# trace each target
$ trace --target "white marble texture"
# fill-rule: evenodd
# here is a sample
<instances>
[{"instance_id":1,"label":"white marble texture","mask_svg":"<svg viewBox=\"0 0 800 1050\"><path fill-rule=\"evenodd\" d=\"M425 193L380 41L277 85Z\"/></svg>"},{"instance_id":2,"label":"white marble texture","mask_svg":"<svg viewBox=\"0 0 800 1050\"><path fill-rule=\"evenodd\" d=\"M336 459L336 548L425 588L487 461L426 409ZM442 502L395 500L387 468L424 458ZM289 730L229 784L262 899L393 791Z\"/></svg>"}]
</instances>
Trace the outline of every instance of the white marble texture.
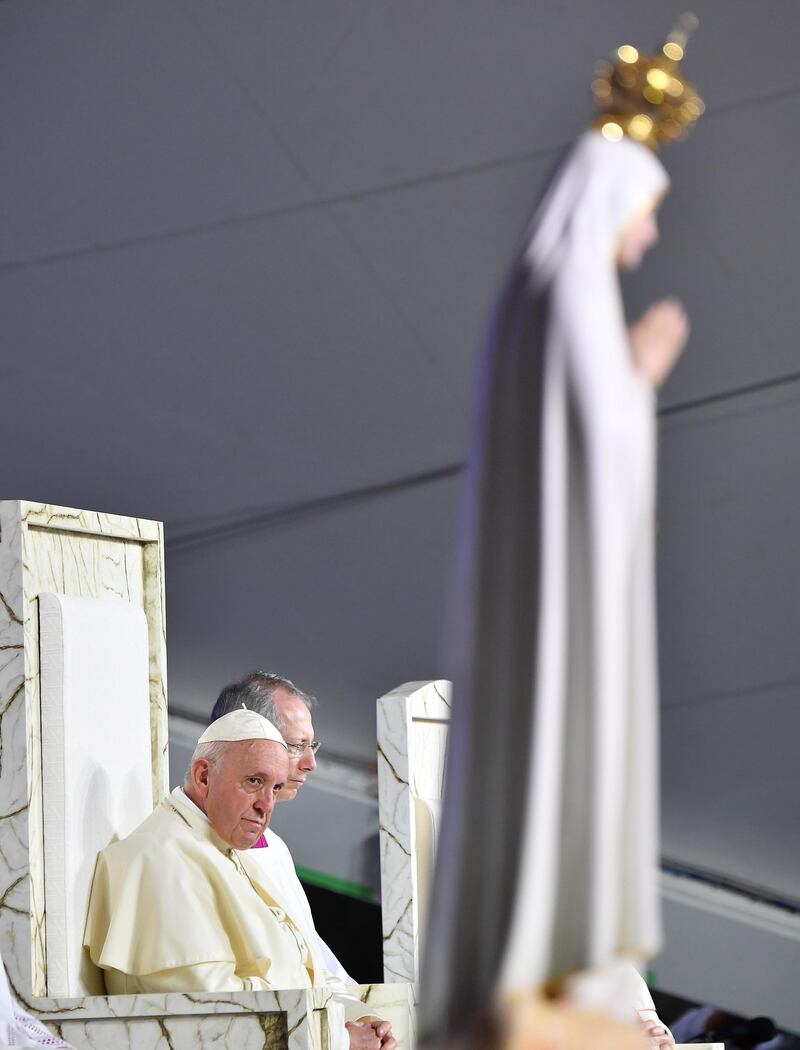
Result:
<instances>
[{"instance_id":1,"label":"white marble texture","mask_svg":"<svg viewBox=\"0 0 800 1050\"><path fill-rule=\"evenodd\" d=\"M41 849L41 794L38 762L28 763L26 701L33 703L32 689L26 690L25 633L26 605L23 588L21 507L18 503L0 503L0 952L7 963L9 981L18 998L28 1001L34 992L41 994L43 987L34 988L32 980L34 966L42 974L44 965L43 914L43 891ZM33 827L33 849L30 848L30 823ZM30 809L36 811L33 822L29 821ZM34 713L38 726L37 709Z\"/></svg>"},{"instance_id":2,"label":"white marble texture","mask_svg":"<svg viewBox=\"0 0 800 1050\"><path fill-rule=\"evenodd\" d=\"M234 1047L276 1050L310 1050L314 1046L309 1018L313 1006L306 991L206 995L128 996L58 1001L58 1011L39 1015L53 1030L77 1048L137 1048L157 1048Z\"/></svg>"},{"instance_id":3,"label":"white marble texture","mask_svg":"<svg viewBox=\"0 0 800 1050\"><path fill-rule=\"evenodd\" d=\"M281 1048L285 1050L327 1050L327 1026L344 1024L343 1008L324 987L295 990L228 993L117 996L50 1001L50 1010L38 1012L40 1018L77 1048L141 1048L225 1047ZM375 1011L391 1020L402 1050L411 1050L413 1035L413 1013L408 985L368 985L351 989L365 1004L365 1012Z\"/></svg>"},{"instance_id":4,"label":"white marble texture","mask_svg":"<svg viewBox=\"0 0 800 1050\"><path fill-rule=\"evenodd\" d=\"M416 983L419 973L420 925L421 903L419 899L415 854L416 827L413 798L441 800L447 732L450 716L450 683L443 681L405 683L377 701L378 764L381 864L384 980Z\"/></svg>"},{"instance_id":5,"label":"white marble texture","mask_svg":"<svg viewBox=\"0 0 800 1050\"><path fill-rule=\"evenodd\" d=\"M199 1017L162 1017L129 1022L96 1021L84 1022L66 1022L58 1026L58 1032L63 1039L76 1046L116 1049L130 1048L134 1050L203 1050L222 1047L235 1047L239 1050L280 1050L285 1044L285 1027L281 1015L253 1015L246 1017L230 1015Z\"/></svg>"}]
</instances>

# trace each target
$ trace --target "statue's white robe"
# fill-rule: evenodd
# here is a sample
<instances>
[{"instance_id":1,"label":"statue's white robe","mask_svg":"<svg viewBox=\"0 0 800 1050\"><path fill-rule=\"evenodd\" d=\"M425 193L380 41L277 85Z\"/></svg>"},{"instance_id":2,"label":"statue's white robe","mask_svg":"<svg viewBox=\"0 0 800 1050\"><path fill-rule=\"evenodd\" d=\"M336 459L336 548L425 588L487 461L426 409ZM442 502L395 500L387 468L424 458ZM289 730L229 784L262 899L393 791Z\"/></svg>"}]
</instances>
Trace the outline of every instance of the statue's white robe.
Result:
<instances>
[{"instance_id":1,"label":"statue's white robe","mask_svg":"<svg viewBox=\"0 0 800 1050\"><path fill-rule=\"evenodd\" d=\"M657 201L669 184L660 162L638 142L608 142L594 131L581 136L546 192L489 326L455 567L455 588L445 646L448 673L454 683L446 788L422 983L420 1032L431 1043L476 1029L491 1016L498 999L561 984L571 974L650 956L659 946L656 717L657 703L653 578L655 443L654 396L632 361L614 254L625 226Z\"/></svg>"}]
</instances>

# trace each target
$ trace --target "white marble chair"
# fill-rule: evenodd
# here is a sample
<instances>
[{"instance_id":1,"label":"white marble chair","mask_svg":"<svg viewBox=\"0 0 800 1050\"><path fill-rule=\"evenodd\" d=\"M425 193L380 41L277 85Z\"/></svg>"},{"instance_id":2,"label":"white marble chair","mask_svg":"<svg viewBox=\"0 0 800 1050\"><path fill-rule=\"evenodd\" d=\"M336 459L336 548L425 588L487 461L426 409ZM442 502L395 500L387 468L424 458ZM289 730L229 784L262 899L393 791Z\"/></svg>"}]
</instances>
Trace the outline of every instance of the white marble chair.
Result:
<instances>
[{"instance_id":1,"label":"white marble chair","mask_svg":"<svg viewBox=\"0 0 800 1050\"><path fill-rule=\"evenodd\" d=\"M417 982L419 975L420 941L435 846L436 829L443 788L445 751L450 712L450 683L445 681L408 682L377 700L378 763L384 980Z\"/></svg>"},{"instance_id":2,"label":"white marble chair","mask_svg":"<svg viewBox=\"0 0 800 1050\"><path fill-rule=\"evenodd\" d=\"M167 790L167 730L163 536L161 523L18 501L0 501L0 952L18 1003L76 1047L185 1049L236 1045L247 1050L326 1050L328 1027L342 1024L342 1009L323 988L271 992L104 996L100 975L88 965L80 946L94 856L115 835L125 835ZM410 993L406 985L362 987L361 998L395 1023L403 1043L409 1046ZM114 748L113 767L106 760Z\"/></svg>"},{"instance_id":3,"label":"white marble chair","mask_svg":"<svg viewBox=\"0 0 800 1050\"><path fill-rule=\"evenodd\" d=\"M380 837L385 979L417 983L427 902L435 855L436 839L443 795L446 748L451 708L451 683L445 680L408 682L377 700L379 800ZM724 1043L701 1045L700 1050L724 1050ZM689 1045L677 1044L675 1050L690 1050Z\"/></svg>"}]
</instances>

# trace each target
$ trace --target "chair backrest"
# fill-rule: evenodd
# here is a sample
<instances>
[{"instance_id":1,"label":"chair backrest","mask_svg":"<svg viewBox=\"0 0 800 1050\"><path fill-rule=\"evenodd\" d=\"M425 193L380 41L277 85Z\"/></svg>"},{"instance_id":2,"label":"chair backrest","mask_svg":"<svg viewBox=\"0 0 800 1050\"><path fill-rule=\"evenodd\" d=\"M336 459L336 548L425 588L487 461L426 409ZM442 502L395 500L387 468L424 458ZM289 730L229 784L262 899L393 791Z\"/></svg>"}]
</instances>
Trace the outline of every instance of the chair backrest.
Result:
<instances>
[{"instance_id":1,"label":"chair backrest","mask_svg":"<svg viewBox=\"0 0 800 1050\"><path fill-rule=\"evenodd\" d=\"M434 857L444 779L445 757L450 714L450 683L442 680L406 683L377 701L377 723L384 980L416 982L418 978L421 940Z\"/></svg>"},{"instance_id":2,"label":"chair backrest","mask_svg":"<svg viewBox=\"0 0 800 1050\"><path fill-rule=\"evenodd\" d=\"M40 593L39 606L42 730L42 787L44 800L44 832L47 980L48 994L71 997L103 993L103 980L81 948L86 911L97 853L113 840L127 836L153 809L150 727L149 666L147 622L143 610L130 602Z\"/></svg>"},{"instance_id":3,"label":"chair backrest","mask_svg":"<svg viewBox=\"0 0 800 1050\"><path fill-rule=\"evenodd\" d=\"M21 501L0 501L0 711L0 793L4 800L4 818L0 823L0 850L5 862L0 875L0 943L14 949L3 954L10 981L21 999L47 1012L54 997L95 991L94 973L80 973L84 904L98 849L136 824L167 788L166 656L162 526L157 522Z\"/></svg>"}]
</instances>

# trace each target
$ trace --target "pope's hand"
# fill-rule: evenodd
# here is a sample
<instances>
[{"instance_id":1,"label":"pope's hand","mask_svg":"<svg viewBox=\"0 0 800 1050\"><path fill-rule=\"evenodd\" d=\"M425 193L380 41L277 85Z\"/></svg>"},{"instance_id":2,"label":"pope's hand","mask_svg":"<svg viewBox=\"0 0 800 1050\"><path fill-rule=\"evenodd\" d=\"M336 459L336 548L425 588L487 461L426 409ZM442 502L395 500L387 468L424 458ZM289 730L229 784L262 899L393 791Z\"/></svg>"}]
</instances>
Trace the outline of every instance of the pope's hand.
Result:
<instances>
[{"instance_id":1,"label":"pope's hand","mask_svg":"<svg viewBox=\"0 0 800 1050\"><path fill-rule=\"evenodd\" d=\"M384 1020L382 1021L371 1023L376 1033L381 1042L381 1050L396 1050L397 1042L393 1035L390 1022Z\"/></svg>"},{"instance_id":2,"label":"pope's hand","mask_svg":"<svg viewBox=\"0 0 800 1050\"><path fill-rule=\"evenodd\" d=\"M635 366L656 389L663 383L685 346L689 332L689 322L681 304L675 299L666 299L650 307L638 322L629 328L631 352Z\"/></svg>"},{"instance_id":3,"label":"pope's hand","mask_svg":"<svg viewBox=\"0 0 800 1050\"><path fill-rule=\"evenodd\" d=\"M380 1050L381 1046L381 1041L374 1028L372 1023L364 1021L349 1021L345 1026L348 1033L350 1050Z\"/></svg>"},{"instance_id":4,"label":"pope's hand","mask_svg":"<svg viewBox=\"0 0 800 1050\"><path fill-rule=\"evenodd\" d=\"M397 1044L391 1032L391 1024L387 1021L352 1021L345 1024L349 1037L350 1050L395 1050Z\"/></svg>"}]
</instances>

